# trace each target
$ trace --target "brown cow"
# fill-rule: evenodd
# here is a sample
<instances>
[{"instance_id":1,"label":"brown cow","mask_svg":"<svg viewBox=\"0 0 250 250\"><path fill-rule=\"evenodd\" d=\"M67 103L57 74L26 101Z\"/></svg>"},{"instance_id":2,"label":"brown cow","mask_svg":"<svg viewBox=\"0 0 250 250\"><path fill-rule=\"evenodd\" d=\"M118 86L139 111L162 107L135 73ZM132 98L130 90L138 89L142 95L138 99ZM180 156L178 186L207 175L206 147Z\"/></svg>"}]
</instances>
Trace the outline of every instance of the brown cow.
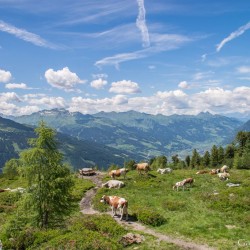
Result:
<instances>
[{"instance_id":1,"label":"brown cow","mask_svg":"<svg viewBox=\"0 0 250 250\"><path fill-rule=\"evenodd\" d=\"M142 174L142 172L147 173L150 169L149 164L147 163L138 163L133 165L135 166L137 171L138 171L139 174Z\"/></svg>"},{"instance_id":2,"label":"brown cow","mask_svg":"<svg viewBox=\"0 0 250 250\"><path fill-rule=\"evenodd\" d=\"M125 168L120 168L122 169L112 170L109 172L109 176L113 179L115 179L115 177L119 177L123 175L124 179L126 178L126 175L129 170Z\"/></svg>"},{"instance_id":3,"label":"brown cow","mask_svg":"<svg viewBox=\"0 0 250 250\"><path fill-rule=\"evenodd\" d=\"M116 196L109 196L103 195L100 201L100 202L110 205L112 209L112 212L113 218L116 214L117 209L120 209L120 216L121 214L120 220L122 220L124 214L126 214L126 220L128 220L128 201L126 199Z\"/></svg>"}]
</instances>

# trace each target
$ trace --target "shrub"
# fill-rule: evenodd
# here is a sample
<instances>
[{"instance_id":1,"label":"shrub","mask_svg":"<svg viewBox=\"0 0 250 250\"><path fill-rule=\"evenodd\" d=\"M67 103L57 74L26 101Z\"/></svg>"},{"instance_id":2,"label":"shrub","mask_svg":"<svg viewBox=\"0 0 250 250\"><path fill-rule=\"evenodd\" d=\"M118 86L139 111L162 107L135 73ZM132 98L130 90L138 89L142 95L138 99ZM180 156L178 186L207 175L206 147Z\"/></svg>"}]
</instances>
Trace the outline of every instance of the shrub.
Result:
<instances>
[{"instance_id":1,"label":"shrub","mask_svg":"<svg viewBox=\"0 0 250 250\"><path fill-rule=\"evenodd\" d=\"M159 226L164 224L166 223L166 219L160 214L153 210L153 209L145 207L138 207L133 211L135 211L134 215L138 220L139 221L147 225L155 226Z\"/></svg>"},{"instance_id":2,"label":"shrub","mask_svg":"<svg viewBox=\"0 0 250 250\"><path fill-rule=\"evenodd\" d=\"M174 211L178 211L186 209L186 205L185 202L176 200L166 200L168 201L163 201L162 204L163 209L165 210Z\"/></svg>"}]
</instances>

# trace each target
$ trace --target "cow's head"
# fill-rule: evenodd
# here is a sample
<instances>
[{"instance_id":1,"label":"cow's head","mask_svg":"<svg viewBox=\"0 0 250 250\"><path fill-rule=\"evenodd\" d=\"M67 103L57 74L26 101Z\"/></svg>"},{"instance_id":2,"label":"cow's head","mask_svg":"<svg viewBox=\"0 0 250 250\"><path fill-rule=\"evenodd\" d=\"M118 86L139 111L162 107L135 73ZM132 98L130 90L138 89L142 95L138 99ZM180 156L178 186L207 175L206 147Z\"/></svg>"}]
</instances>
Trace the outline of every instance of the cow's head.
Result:
<instances>
[{"instance_id":1,"label":"cow's head","mask_svg":"<svg viewBox=\"0 0 250 250\"><path fill-rule=\"evenodd\" d=\"M106 204L107 202L107 198L109 198L105 195L104 194L100 200L100 202Z\"/></svg>"}]
</instances>

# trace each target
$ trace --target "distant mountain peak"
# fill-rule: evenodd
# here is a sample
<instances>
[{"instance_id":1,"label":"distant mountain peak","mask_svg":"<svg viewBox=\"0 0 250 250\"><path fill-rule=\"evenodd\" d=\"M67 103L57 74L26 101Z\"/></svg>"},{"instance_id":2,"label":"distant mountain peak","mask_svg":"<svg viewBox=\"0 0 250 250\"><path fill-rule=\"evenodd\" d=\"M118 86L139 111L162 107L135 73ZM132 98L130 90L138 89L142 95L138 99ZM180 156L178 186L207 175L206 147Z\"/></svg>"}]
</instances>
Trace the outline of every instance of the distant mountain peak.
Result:
<instances>
[{"instance_id":1,"label":"distant mountain peak","mask_svg":"<svg viewBox=\"0 0 250 250\"><path fill-rule=\"evenodd\" d=\"M204 112L200 112L197 116L215 116L213 114L208 111L202 111Z\"/></svg>"}]
</instances>

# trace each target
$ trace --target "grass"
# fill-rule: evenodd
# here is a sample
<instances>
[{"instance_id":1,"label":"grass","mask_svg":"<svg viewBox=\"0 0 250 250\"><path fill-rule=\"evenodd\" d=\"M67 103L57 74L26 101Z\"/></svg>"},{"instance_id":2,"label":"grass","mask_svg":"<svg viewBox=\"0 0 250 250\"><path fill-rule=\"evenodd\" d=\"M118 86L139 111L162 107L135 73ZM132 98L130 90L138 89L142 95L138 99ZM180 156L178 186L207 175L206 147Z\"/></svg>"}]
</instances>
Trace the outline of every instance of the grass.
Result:
<instances>
[{"instance_id":1,"label":"grass","mask_svg":"<svg viewBox=\"0 0 250 250\"><path fill-rule=\"evenodd\" d=\"M142 222L147 224L147 218L157 217L156 224L151 226L155 231L178 238L186 239L203 244L208 244L218 249L229 250L239 249L238 240L243 239L249 242L250 228L250 171L244 170L230 170L231 177L229 181L220 181L217 176L206 175L195 175L196 170L174 170L172 174L161 175L151 170L149 175L139 176L136 171L130 171L127 175L127 179L118 178L125 182L125 187L121 189L110 189L102 188L98 190L94 202L95 207L102 212L111 209L98 201L103 194L121 196L129 200L129 214L137 216ZM65 249L73 244L72 249L124 249L118 240L129 231L116 224L110 216L104 215L86 216L79 213L79 203L85 192L94 186L91 181L75 178L75 186L72 192L72 197L75 202L76 206L66 224L65 228L42 231L27 228L23 235L28 249ZM15 203L20 198L6 193L0 193L0 206L5 207L0 212L0 239L2 227L15 211ZM136 249L144 250L153 249L165 249L174 250L181 249L174 245L166 242L160 242L154 237L141 232L146 240L140 245L132 245L125 248L129 250ZM184 191L173 191L172 187L174 183L188 177L195 177L194 185ZM26 187L27 184L24 179L10 180L0 177L0 188L7 188ZM226 187L227 182L240 183L240 187ZM109 180L107 175L102 182ZM147 212L140 215L140 211ZM153 224L150 219L148 224Z\"/></svg>"},{"instance_id":2,"label":"grass","mask_svg":"<svg viewBox=\"0 0 250 250\"><path fill-rule=\"evenodd\" d=\"M246 170L230 170L231 177L229 181L221 181L217 176L207 175L196 175L196 170L175 170L172 174L161 175L152 170L148 176L140 176L134 171L130 171L127 176L127 180L124 181L126 185L123 189L117 190L100 189L97 195L95 204L97 208L102 209L97 203L102 194L122 196L129 201L129 214L133 214L138 208L153 210L164 217L166 221L161 226L153 228L159 232L171 235L177 237L184 237L195 241L199 243L206 243L221 249L237 249L238 239L245 239L249 242L250 228L250 195L250 171ZM174 183L189 177L195 178L195 182L193 186L183 191L173 191L172 187ZM225 185L229 182L240 183L241 187L232 187L230 188Z\"/></svg>"}]
</instances>

